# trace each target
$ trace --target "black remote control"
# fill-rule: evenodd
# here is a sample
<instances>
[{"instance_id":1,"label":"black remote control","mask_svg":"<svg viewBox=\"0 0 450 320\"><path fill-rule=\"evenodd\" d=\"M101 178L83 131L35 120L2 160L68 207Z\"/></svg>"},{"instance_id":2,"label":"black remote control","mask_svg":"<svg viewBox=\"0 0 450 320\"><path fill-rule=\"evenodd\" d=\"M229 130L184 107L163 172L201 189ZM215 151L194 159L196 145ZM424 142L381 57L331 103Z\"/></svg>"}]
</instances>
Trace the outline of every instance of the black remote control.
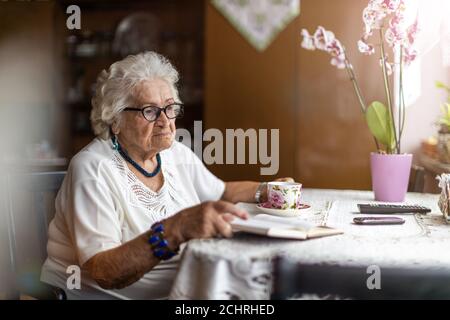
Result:
<instances>
[{"instance_id":1,"label":"black remote control","mask_svg":"<svg viewBox=\"0 0 450 320\"><path fill-rule=\"evenodd\" d=\"M358 204L359 212L366 214L387 214L410 213L422 213L426 214L432 210L424 206L414 205L402 205L380 204Z\"/></svg>"}]
</instances>

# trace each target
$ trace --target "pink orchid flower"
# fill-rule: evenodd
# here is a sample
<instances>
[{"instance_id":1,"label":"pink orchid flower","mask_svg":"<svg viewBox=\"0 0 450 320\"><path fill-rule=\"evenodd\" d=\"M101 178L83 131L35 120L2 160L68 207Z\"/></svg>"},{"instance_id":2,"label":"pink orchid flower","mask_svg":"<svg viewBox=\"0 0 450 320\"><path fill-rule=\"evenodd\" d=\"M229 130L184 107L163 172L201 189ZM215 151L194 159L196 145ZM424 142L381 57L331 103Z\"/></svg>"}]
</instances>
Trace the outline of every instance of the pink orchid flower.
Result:
<instances>
[{"instance_id":1,"label":"pink orchid flower","mask_svg":"<svg viewBox=\"0 0 450 320\"><path fill-rule=\"evenodd\" d=\"M343 69L347 67L345 56L346 55L339 55L341 56L333 57L331 60L331 64L339 69Z\"/></svg>"},{"instance_id":2,"label":"pink orchid flower","mask_svg":"<svg viewBox=\"0 0 450 320\"><path fill-rule=\"evenodd\" d=\"M369 6L364 9L363 14L363 21L365 25L365 33L366 37L371 35L373 30L376 29L380 29L382 25L383 20L386 16L386 13L383 11L375 9L370 6Z\"/></svg>"},{"instance_id":3,"label":"pink orchid flower","mask_svg":"<svg viewBox=\"0 0 450 320\"><path fill-rule=\"evenodd\" d=\"M311 50L315 50L316 48L314 44L314 37L311 35L309 33L306 29L302 29L301 34L303 36L303 40L301 44L301 45L304 49Z\"/></svg>"},{"instance_id":4,"label":"pink orchid flower","mask_svg":"<svg viewBox=\"0 0 450 320\"><path fill-rule=\"evenodd\" d=\"M372 10L381 12L385 14L390 14L398 10L404 5L404 0L370 0L368 4L368 8L372 9Z\"/></svg>"},{"instance_id":5,"label":"pink orchid flower","mask_svg":"<svg viewBox=\"0 0 450 320\"><path fill-rule=\"evenodd\" d=\"M330 31L325 30L322 26L319 26L314 34L314 43L316 48L320 50L326 50L327 45L335 38L334 33Z\"/></svg>"},{"instance_id":6,"label":"pink orchid flower","mask_svg":"<svg viewBox=\"0 0 450 320\"><path fill-rule=\"evenodd\" d=\"M366 42L364 38L364 36L362 39L358 41L358 48L360 52L366 54L366 55L370 55L376 52L373 45Z\"/></svg>"},{"instance_id":7,"label":"pink orchid flower","mask_svg":"<svg viewBox=\"0 0 450 320\"><path fill-rule=\"evenodd\" d=\"M389 23L389 27L386 31L385 36L386 41L389 45L389 46L393 47L400 44L404 41L406 34L406 33L404 25L404 18L403 13L399 12L397 12L392 18Z\"/></svg>"},{"instance_id":8,"label":"pink orchid flower","mask_svg":"<svg viewBox=\"0 0 450 320\"><path fill-rule=\"evenodd\" d=\"M367 55L371 55L375 52L375 48L367 39L372 35L373 30L383 28L386 19L390 18L384 35L384 39L389 46L393 48L402 48L403 56L403 61L407 66L416 59L417 53L412 47L415 41L419 29L417 19L409 28L405 24L405 19L404 15L406 9L404 0L370 0L367 7L363 10L363 19L365 26L363 37L358 43L358 48L360 52ZM386 68L388 74L392 74L392 64L385 60Z\"/></svg>"},{"instance_id":9,"label":"pink orchid flower","mask_svg":"<svg viewBox=\"0 0 450 320\"><path fill-rule=\"evenodd\" d=\"M334 57L336 57L340 56L344 53L344 49L340 41L334 38L333 40L329 42L327 46L325 51L327 52Z\"/></svg>"},{"instance_id":10,"label":"pink orchid flower","mask_svg":"<svg viewBox=\"0 0 450 320\"><path fill-rule=\"evenodd\" d=\"M332 57L331 62L332 65L337 67L339 69L344 69L346 66L346 58L344 49L340 41L336 39L334 39L327 45L326 50Z\"/></svg>"},{"instance_id":11,"label":"pink orchid flower","mask_svg":"<svg viewBox=\"0 0 450 320\"><path fill-rule=\"evenodd\" d=\"M419 31L419 25L417 17L413 24L409 27L408 27L406 32L407 34L407 38L408 42L411 47L414 43L416 39L417 35Z\"/></svg>"},{"instance_id":12,"label":"pink orchid flower","mask_svg":"<svg viewBox=\"0 0 450 320\"><path fill-rule=\"evenodd\" d=\"M382 8L389 14L394 12L398 10L401 5L403 5L403 0L383 0L381 1L377 1L380 2L381 9Z\"/></svg>"},{"instance_id":13,"label":"pink orchid flower","mask_svg":"<svg viewBox=\"0 0 450 320\"><path fill-rule=\"evenodd\" d=\"M308 50L313 50L317 49L328 53L332 56L331 63L332 65L338 67L336 68L342 69L346 67L346 59L345 52L344 48L339 40L335 38L335 36L332 32L327 30L320 25L315 32L312 37L307 30L303 29L301 33L303 37L303 40L301 46Z\"/></svg>"},{"instance_id":14,"label":"pink orchid flower","mask_svg":"<svg viewBox=\"0 0 450 320\"><path fill-rule=\"evenodd\" d=\"M416 50L410 47L404 47L403 50L403 61L407 66L411 64L416 59L418 54Z\"/></svg>"},{"instance_id":15,"label":"pink orchid flower","mask_svg":"<svg viewBox=\"0 0 450 320\"><path fill-rule=\"evenodd\" d=\"M363 12L363 19L365 26L365 36L371 36L373 30L379 29L383 26L385 18L393 13L399 13L404 11L404 0L371 0L368 5Z\"/></svg>"}]
</instances>

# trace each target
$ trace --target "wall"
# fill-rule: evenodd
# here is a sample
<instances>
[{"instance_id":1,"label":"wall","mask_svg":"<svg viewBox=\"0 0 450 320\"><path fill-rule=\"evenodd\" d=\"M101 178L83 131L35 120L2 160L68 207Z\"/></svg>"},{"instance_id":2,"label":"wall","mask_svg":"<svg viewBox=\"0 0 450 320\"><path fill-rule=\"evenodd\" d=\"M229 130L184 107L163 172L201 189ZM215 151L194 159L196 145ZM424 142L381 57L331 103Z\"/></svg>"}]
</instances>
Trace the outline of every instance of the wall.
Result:
<instances>
[{"instance_id":1,"label":"wall","mask_svg":"<svg viewBox=\"0 0 450 320\"><path fill-rule=\"evenodd\" d=\"M351 82L345 70L338 70L330 64L330 57L322 52L301 50L298 57L299 63L297 71L299 75L299 108L298 124L296 133L298 138L296 153L296 177L308 186L324 188L370 189L369 160L369 153L376 149L365 123ZM304 0L302 4L302 13L300 19L300 27L308 29L312 34L319 24L328 30L332 30L345 47L355 71L366 101L372 101L376 99L384 99L383 82L377 58L364 56L358 52L356 45L362 34L363 28L361 13L368 1L362 0L345 0L337 1L315 0Z\"/></svg>"},{"instance_id":2,"label":"wall","mask_svg":"<svg viewBox=\"0 0 450 320\"><path fill-rule=\"evenodd\" d=\"M322 52L300 49L300 30L306 27L312 34L319 24L334 32L344 45L354 67L366 101L370 102L376 100L386 102L381 71L377 56L364 56L357 50L357 43L363 32L362 11L367 4L367 0L301 0L301 15L283 31L266 51L259 53L249 45L211 5L207 4L206 41L206 103L205 118L207 127L228 128L253 127L280 128L282 136L280 150L280 176L291 175L308 187L350 189L371 189L369 154L376 150L374 141L368 130L351 83L345 70L339 70L330 65L330 57ZM417 153L421 141L435 132L434 122L439 112L439 101L443 101L443 95L434 88L434 80L448 80L448 70L444 70L438 63L440 51L436 49L429 52L423 60L423 89L421 98L409 108L403 143L404 151ZM220 176L230 179L246 178L267 180L272 177L260 177L258 168L250 165L242 166L215 165L210 168Z\"/></svg>"},{"instance_id":3,"label":"wall","mask_svg":"<svg viewBox=\"0 0 450 320\"><path fill-rule=\"evenodd\" d=\"M7 148L13 153L23 156L27 143L38 143L42 139L48 139L55 147L62 148L64 143L62 139L64 135L63 118L63 111L59 102L61 98L61 92L59 85L59 66L54 54L54 31L53 24L54 2L26 2L10 1L0 3L0 110L1 114L0 121L1 127L7 131L10 137L16 138Z\"/></svg>"},{"instance_id":4,"label":"wall","mask_svg":"<svg viewBox=\"0 0 450 320\"><path fill-rule=\"evenodd\" d=\"M283 31L266 51L259 53L248 43L241 36L213 6L208 1L206 13L206 59L205 66L206 70L205 83L206 94L205 99L204 129L211 128L217 128L225 132L225 129L241 128L245 130L249 128L262 129L280 129L280 162L279 176L293 176L294 172L293 151L295 147L295 140L294 133L297 104L298 81L296 67L299 46L293 39L298 39L298 32L299 28L298 19L292 23ZM260 165L212 165L211 170L219 176L227 180L244 179L265 180L273 178L260 177Z\"/></svg>"}]
</instances>

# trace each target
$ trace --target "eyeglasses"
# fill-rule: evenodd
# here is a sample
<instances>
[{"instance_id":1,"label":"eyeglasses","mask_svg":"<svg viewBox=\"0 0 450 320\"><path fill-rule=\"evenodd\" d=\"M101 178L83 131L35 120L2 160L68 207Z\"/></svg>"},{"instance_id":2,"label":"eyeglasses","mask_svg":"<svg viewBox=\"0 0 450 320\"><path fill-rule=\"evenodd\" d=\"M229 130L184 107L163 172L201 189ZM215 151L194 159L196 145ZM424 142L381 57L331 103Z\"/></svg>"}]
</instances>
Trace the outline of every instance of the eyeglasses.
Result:
<instances>
[{"instance_id":1,"label":"eyeglasses","mask_svg":"<svg viewBox=\"0 0 450 320\"><path fill-rule=\"evenodd\" d=\"M146 106L143 108L126 108L122 111L140 111L145 119L149 121L149 122L153 122L157 120L162 112L164 112L168 119L182 118L184 114L184 105L180 103L173 103L163 108L160 108L156 106Z\"/></svg>"}]
</instances>

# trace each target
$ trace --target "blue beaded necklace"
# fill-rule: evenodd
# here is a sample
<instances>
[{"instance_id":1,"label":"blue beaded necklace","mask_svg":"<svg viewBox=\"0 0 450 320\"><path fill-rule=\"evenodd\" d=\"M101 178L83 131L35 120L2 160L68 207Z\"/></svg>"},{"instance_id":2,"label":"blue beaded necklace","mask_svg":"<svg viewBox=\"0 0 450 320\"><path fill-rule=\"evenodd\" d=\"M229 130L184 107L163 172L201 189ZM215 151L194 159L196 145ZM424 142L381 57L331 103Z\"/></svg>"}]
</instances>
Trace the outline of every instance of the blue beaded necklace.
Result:
<instances>
[{"instance_id":1,"label":"blue beaded necklace","mask_svg":"<svg viewBox=\"0 0 450 320\"><path fill-rule=\"evenodd\" d=\"M134 167L142 174L146 177L153 177L157 175L160 172L161 168L161 158L159 153L156 154L157 164L157 166L154 171L150 172L147 171L138 164L128 155L126 151L124 151L118 141L116 136L113 136L112 139L113 149L118 151L121 156Z\"/></svg>"}]
</instances>

